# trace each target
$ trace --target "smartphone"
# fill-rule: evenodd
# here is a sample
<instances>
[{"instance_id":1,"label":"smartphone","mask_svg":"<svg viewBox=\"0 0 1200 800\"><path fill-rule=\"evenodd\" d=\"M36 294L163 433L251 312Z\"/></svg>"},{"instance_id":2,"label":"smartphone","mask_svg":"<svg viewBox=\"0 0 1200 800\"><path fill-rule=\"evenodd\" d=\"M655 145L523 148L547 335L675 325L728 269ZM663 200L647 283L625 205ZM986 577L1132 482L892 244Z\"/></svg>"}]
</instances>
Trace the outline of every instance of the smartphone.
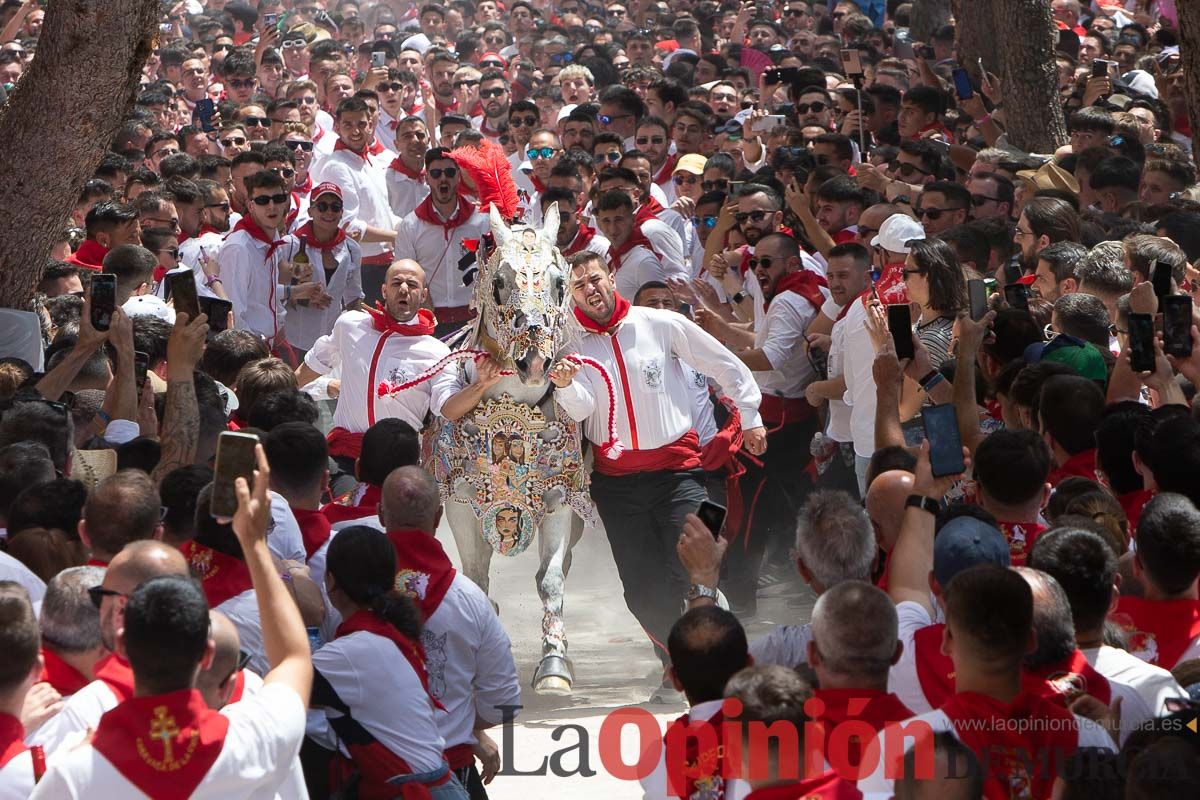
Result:
<instances>
[{"instance_id":1,"label":"smartphone","mask_svg":"<svg viewBox=\"0 0 1200 800\"><path fill-rule=\"evenodd\" d=\"M371 52L371 64L372 68L382 68L386 66L386 60L387 56L386 52L379 50Z\"/></svg>"},{"instance_id":2,"label":"smartphone","mask_svg":"<svg viewBox=\"0 0 1200 800\"><path fill-rule=\"evenodd\" d=\"M264 26L268 29L277 26L279 19L279 14L275 13L264 14L263 21Z\"/></svg>"},{"instance_id":3,"label":"smartphone","mask_svg":"<svg viewBox=\"0 0 1200 800\"><path fill-rule=\"evenodd\" d=\"M189 319L194 319L201 313L199 305L195 279L192 271L189 267L167 273L165 277L168 282L168 297L172 299L175 311L188 314Z\"/></svg>"},{"instance_id":4,"label":"smartphone","mask_svg":"<svg viewBox=\"0 0 1200 800\"><path fill-rule=\"evenodd\" d=\"M1004 267L1005 284L1016 284L1022 276L1022 271L1015 255Z\"/></svg>"},{"instance_id":5,"label":"smartphone","mask_svg":"<svg viewBox=\"0 0 1200 800\"><path fill-rule=\"evenodd\" d=\"M257 464L255 448L259 441L257 435L226 431L219 435L217 450L214 480L210 506L210 514L215 517L231 518L237 509L235 482L236 478L243 477L250 481Z\"/></svg>"},{"instance_id":6,"label":"smartphone","mask_svg":"<svg viewBox=\"0 0 1200 800\"><path fill-rule=\"evenodd\" d=\"M984 280L980 279L972 279L967 282L970 316L973 321L978 321L987 313L987 307L988 291Z\"/></svg>"},{"instance_id":7,"label":"smartphone","mask_svg":"<svg viewBox=\"0 0 1200 800\"><path fill-rule=\"evenodd\" d=\"M891 304L887 306L888 327L892 337L896 353L898 359L911 359L915 355L912 340L912 326L910 306L906 303L903 304Z\"/></svg>"},{"instance_id":8,"label":"smartphone","mask_svg":"<svg viewBox=\"0 0 1200 800\"><path fill-rule=\"evenodd\" d=\"M1171 295L1160 300L1163 317L1163 349L1165 354L1181 357L1188 357L1192 354L1193 343L1190 329L1193 323L1193 299L1186 295Z\"/></svg>"},{"instance_id":9,"label":"smartphone","mask_svg":"<svg viewBox=\"0 0 1200 800\"><path fill-rule=\"evenodd\" d=\"M860 51L856 49L842 49L840 52L843 69L847 77L861 77L864 73L861 61Z\"/></svg>"},{"instance_id":10,"label":"smartphone","mask_svg":"<svg viewBox=\"0 0 1200 800\"><path fill-rule=\"evenodd\" d=\"M1129 332L1128 337L1131 367L1134 372L1153 372L1155 368L1154 323L1153 316L1148 314L1133 313L1129 314Z\"/></svg>"},{"instance_id":11,"label":"smartphone","mask_svg":"<svg viewBox=\"0 0 1200 800\"><path fill-rule=\"evenodd\" d=\"M965 69L961 67L957 67L952 70L952 76L957 96L961 100L970 99L974 94L969 75Z\"/></svg>"},{"instance_id":12,"label":"smartphone","mask_svg":"<svg viewBox=\"0 0 1200 800\"><path fill-rule=\"evenodd\" d=\"M91 315L90 322L97 331L106 331L110 328L116 305L116 275L100 273L93 275L91 283Z\"/></svg>"},{"instance_id":13,"label":"smartphone","mask_svg":"<svg viewBox=\"0 0 1200 800\"><path fill-rule=\"evenodd\" d=\"M936 60L936 54L932 45L922 45L916 48L916 52L923 60L930 61Z\"/></svg>"},{"instance_id":14,"label":"smartphone","mask_svg":"<svg viewBox=\"0 0 1200 800\"><path fill-rule=\"evenodd\" d=\"M940 152L943 156L948 156L951 147L950 143L942 139L934 138L930 138L925 140L927 142Z\"/></svg>"},{"instance_id":15,"label":"smartphone","mask_svg":"<svg viewBox=\"0 0 1200 800\"><path fill-rule=\"evenodd\" d=\"M929 443L931 472L934 477L940 477L959 474L966 470L962 452L962 443L958 427L955 406L951 403L944 404L924 406L921 412L925 435Z\"/></svg>"},{"instance_id":16,"label":"smartphone","mask_svg":"<svg viewBox=\"0 0 1200 800\"><path fill-rule=\"evenodd\" d=\"M715 539L719 538L727 515L727 508L715 503L706 500L701 503L696 511L697 515L706 526L712 533Z\"/></svg>"},{"instance_id":17,"label":"smartphone","mask_svg":"<svg viewBox=\"0 0 1200 800\"><path fill-rule=\"evenodd\" d=\"M203 131L210 132L217 130L212 121L215 110L215 102L210 98L207 97L197 101L194 112L194 119L199 122Z\"/></svg>"},{"instance_id":18,"label":"smartphone","mask_svg":"<svg viewBox=\"0 0 1200 800\"><path fill-rule=\"evenodd\" d=\"M1029 293L1028 286L1017 283L1005 285L1004 292L1005 302L1009 307L1026 311L1029 311Z\"/></svg>"},{"instance_id":19,"label":"smartphone","mask_svg":"<svg viewBox=\"0 0 1200 800\"><path fill-rule=\"evenodd\" d=\"M1091 74L1092 77L1108 77L1112 68L1117 62L1101 59L1094 59L1092 63Z\"/></svg>"},{"instance_id":20,"label":"smartphone","mask_svg":"<svg viewBox=\"0 0 1200 800\"><path fill-rule=\"evenodd\" d=\"M223 299L212 297L198 297L200 311L207 316L211 334L226 330L229 314L232 310L232 302Z\"/></svg>"},{"instance_id":21,"label":"smartphone","mask_svg":"<svg viewBox=\"0 0 1200 800\"><path fill-rule=\"evenodd\" d=\"M764 80L767 85L772 85L784 83L790 83L797 79L799 75L799 68L793 67L782 67L780 68L772 68L765 71L764 76Z\"/></svg>"},{"instance_id":22,"label":"smartphone","mask_svg":"<svg viewBox=\"0 0 1200 800\"><path fill-rule=\"evenodd\" d=\"M135 351L134 358L136 384L139 398L144 388L147 377L149 362L149 355L143 352Z\"/></svg>"},{"instance_id":23,"label":"smartphone","mask_svg":"<svg viewBox=\"0 0 1200 800\"><path fill-rule=\"evenodd\" d=\"M754 132L767 132L786 125L786 118L782 115L768 115L768 116L757 118L754 123L753 128Z\"/></svg>"},{"instance_id":24,"label":"smartphone","mask_svg":"<svg viewBox=\"0 0 1200 800\"><path fill-rule=\"evenodd\" d=\"M1172 270L1169 265L1159 260L1155 260L1152 265L1151 278L1155 294L1160 300L1172 294Z\"/></svg>"},{"instance_id":25,"label":"smartphone","mask_svg":"<svg viewBox=\"0 0 1200 800\"><path fill-rule=\"evenodd\" d=\"M989 297L998 290L998 282L993 278L985 278L983 280L987 294Z\"/></svg>"}]
</instances>

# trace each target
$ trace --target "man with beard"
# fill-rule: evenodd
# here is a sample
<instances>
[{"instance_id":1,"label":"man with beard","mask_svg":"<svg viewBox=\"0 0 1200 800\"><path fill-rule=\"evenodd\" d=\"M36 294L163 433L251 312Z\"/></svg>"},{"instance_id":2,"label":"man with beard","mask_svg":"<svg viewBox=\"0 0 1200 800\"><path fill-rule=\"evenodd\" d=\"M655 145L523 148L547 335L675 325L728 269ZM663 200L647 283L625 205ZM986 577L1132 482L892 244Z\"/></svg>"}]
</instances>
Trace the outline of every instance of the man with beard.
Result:
<instances>
[{"instance_id":1,"label":"man with beard","mask_svg":"<svg viewBox=\"0 0 1200 800\"><path fill-rule=\"evenodd\" d=\"M648 246L662 263L664 271L669 275L689 276L688 262L685 256L683 237L678 232L678 226L687 224L677 212L662 207L661 203L646 193L635 172L622 166L607 168L599 174L596 185L602 194L614 189L621 191L630 198L634 209L634 221L639 233L649 242Z\"/></svg>"},{"instance_id":2,"label":"man with beard","mask_svg":"<svg viewBox=\"0 0 1200 800\"><path fill-rule=\"evenodd\" d=\"M564 150L571 150L578 149L590 154L593 146L596 122L593 116L577 108L558 124Z\"/></svg>"},{"instance_id":3,"label":"man with beard","mask_svg":"<svg viewBox=\"0 0 1200 800\"><path fill-rule=\"evenodd\" d=\"M508 158L514 169L518 168L526 158L526 149L533 133L539 126L539 113L536 104L529 100L522 100L510 104L508 111L508 133L516 147L516 151Z\"/></svg>"},{"instance_id":4,"label":"man with beard","mask_svg":"<svg viewBox=\"0 0 1200 800\"><path fill-rule=\"evenodd\" d=\"M424 157L429 145L429 134L425 121L418 116L409 116L399 121L395 134L395 146L399 155L389 166L386 177L388 196L393 214L402 219L413 211L416 207L429 193L424 167Z\"/></svg>"},{"instance_id":5,"label":"man with beard","mask_svg":"<svg viewBox=\"0 0 1200 800\"><path fill-rule=\"evenodd\" d=\"M455 72L458 68L458 63L453 54L443 48L433 48L425 56L434 97L437 114L440 115L459 110L453 83Z\"/></svg>"},{"instance_id":6,"label":"man with beard","mask_svg":"<svg viewBox=\"0 0 1200 800\"><path fill-rule=\"evenodd\" d=\"M498 142L500 134L498 130L503 121L507 119L511 100L510 86L502 71L495 69L490 69L481 74L479 88L479 98L483 111L482 115L473 119L473 124L486 138Z\"/></svg>"},{"instance_id":7,"label":"man with beard","mask_svg":"<svg viewBox=\"0 0 1200 800\"><path fill-rule=\"evenodd\" d=\"M200 296L219 296L213 290L214 284L221 284L222 280L216 273L217 256L225 236L229 232L231 208L228 194L216 181L200 180L195 185L201 194L200 205L200 223L197 235L188 238L179 244L180 262L191 267L195 276ZM205 262L211 262L213 275L209 277Z\"/></svg>"},{"instance_id":8,"label":"man with beard","mask_svg":"<svg viewBox=\"0 0 1200 800\"><path fill-rule=\"evenodd\" d=\"M1019 249L1022 269L1026 275L1035 273L1038 263L1038 254L1049 245L1063 241L1080 242L1080 220L1078 214L1070 204L1058 198L1035 197L1026 204L1019 218L1013 238Z\"/></svg>"},{"instance_id":9,"label":"man with beard","mask_svg":"<svg viewBox=\"0 0 1200 800\"><path fill-rule=\"evenodd\" d=\"M676 200L676 191L673 179L677 156L669 153L671 141L669 124L659 117L650 116L640 121L635 134L635 143L637 150L644 154L648 160L653 182L662 190L669 204Z\"/></svg>"},{"instance_id":10,"label":"man with beard","mask_svg":"<svg viewBox=\"0 0 1200 800\"><path fill-rule=\"evenodd\" d=\"M513 175L523 210L529 223L538 226L541 222L541 205L537 197L548 188L547 183L553 169L561 160L563 153L558 136L550 129L542 128L533 132L523 153L526 159L529 171L522 169L514 170Z\"/></svg>"},{"instance_id":11,"label":"man with beard","mask_svg":"<svg viewBox=\"0 0 1200 800\"><path fill-rule=\"evenodd\" d=\"M487 215L480 213L475 205L459 194L461 170L446 148L433 148L425 154L426 178L431 193L401 221L396 239L396 258L416 261L429 270L429 294L437 319L439 336L455 331L475 316L469 305L473 295L471 284L476 271L475 251L464 244L464 240L480 238L491 229Z\"/></svg>"},{"instance_id":12,"label":"man with beard","mask_svg":"<svg viewBox=\"0 0 1200 800\"><path fill-rule=\"evenodd\" d=\"M576 194L567 188L552 188L538 196L544 213L551 203L558 203L560 222L557 234L556 244L565 258L586 250L606 258L610 247L610 241L593 227L580 220L580 213L576 206Z\"/></svg>"}]
</instances>

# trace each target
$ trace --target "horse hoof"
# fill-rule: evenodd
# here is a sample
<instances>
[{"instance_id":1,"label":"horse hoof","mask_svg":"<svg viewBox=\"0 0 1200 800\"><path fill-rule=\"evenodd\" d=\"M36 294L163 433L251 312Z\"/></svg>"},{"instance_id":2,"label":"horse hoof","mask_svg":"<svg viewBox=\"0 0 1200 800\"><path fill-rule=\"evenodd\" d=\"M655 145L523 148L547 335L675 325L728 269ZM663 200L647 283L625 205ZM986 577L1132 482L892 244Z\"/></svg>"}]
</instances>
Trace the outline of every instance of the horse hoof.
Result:
<instances>
[{"instance_id":1,"label":"horse hoof","mask_svg":"<svg viewBox=\"0 0 1200 800\"><path fill-rule=\"evenodd\" d=\"M534 687L536 694L544 696L569 696L572 692L571 684L564 679L556 676L548 676L535 683Z\"/></svg>"},{"instance_id":2,"label":"horse hoof","mask_svg":"<svg viewBox=\"0 0 1200 800\"><path fill-rule=\"evenodd\" d=\"M569 664L565 658L558 655L551 654L544 656L539 664L533 679L533 688L538 695L554 695L561 696L570 694L573 680L573 676Z\"/></svg>"}]
</instances>

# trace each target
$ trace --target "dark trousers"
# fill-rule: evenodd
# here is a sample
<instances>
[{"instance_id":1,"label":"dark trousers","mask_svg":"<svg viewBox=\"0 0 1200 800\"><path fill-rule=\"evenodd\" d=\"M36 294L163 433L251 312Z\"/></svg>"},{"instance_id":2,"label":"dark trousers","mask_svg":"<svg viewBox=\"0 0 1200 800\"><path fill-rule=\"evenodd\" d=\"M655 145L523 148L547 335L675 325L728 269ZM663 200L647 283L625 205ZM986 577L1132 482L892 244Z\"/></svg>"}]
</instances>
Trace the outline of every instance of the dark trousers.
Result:
<instances>
[{"instance_id":1,"label":"dark trousers","mask_svg":"<svg viewBox=\"0 0 1200 800\"><path fill-rule=\"evenodd\" d=\"M820 473L816 482L816 488L845 491L855 499L860 500L854 457L853 443L839 443L829 461L824 472Z\"/></svg>"},{"instance_id":2,"label":"dark trousers","mask_svg":"<svg viewBox=\"0 0 1200 800\"><path fill-rule=\"evenodd\" d=\"M453 771L458 780L466 790L469 796L470 800L488 800L488 796L481 777L475 764Z\"/></svg>"},{"instance_id":3,"label":"dark trousers","mask_svg":"<svg viewBox=\"0 0 1200 800\"><path fill-rule=\"evenodd\" d=\"M798 513L811 488L811 480L805 471L811 459L810 444L820 422L814 414L808 419L777 428L768 434L766 452L758 458L762 465L743 458L746 469L739 482L744 514L736 539L730 542L726 555L726 580L722 587L735 605L753 604L756 595L758 578L764 556L774 561L789 561L794 541Z\"/></svg>"},{"instance_id":4,"label":"dark trousers","mask_svg":"<svg viewBox=\"0 0 1200 800\"><path fill-rule=\"evenodd\" d=\"M696 470L687 472L656 471L615 477L592 473L591 493L604 525L623 587L626 605L652 640L660 660L667 664L666 640L671 627L679 617L688 586L687 576L678 558L676 547L685 515L694 512L706 497L704 471Z\"/></svg>"}]
</instances>

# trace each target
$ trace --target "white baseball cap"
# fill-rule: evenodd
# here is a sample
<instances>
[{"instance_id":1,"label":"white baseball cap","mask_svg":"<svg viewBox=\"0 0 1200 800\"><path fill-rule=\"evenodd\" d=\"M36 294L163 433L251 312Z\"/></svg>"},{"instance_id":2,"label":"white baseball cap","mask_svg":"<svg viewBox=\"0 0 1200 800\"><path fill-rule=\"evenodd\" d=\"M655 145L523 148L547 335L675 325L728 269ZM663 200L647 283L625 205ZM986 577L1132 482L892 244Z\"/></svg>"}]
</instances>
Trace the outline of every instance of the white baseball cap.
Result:
<instances>
[{"instance_id":1,"label":"white baseball cap","mask_svg":"<svg viewBox=\"0 0 1200 800\"><path fill-rule=\"evenodd\" d=\"M871 245L879 247L890 252L907 254L910 250L906 243L912 240L924 240L926 236L921 223L905 214L898 213L892 215L883 222L877 234L871 239Z\"/></svg>"}]
</instances>

